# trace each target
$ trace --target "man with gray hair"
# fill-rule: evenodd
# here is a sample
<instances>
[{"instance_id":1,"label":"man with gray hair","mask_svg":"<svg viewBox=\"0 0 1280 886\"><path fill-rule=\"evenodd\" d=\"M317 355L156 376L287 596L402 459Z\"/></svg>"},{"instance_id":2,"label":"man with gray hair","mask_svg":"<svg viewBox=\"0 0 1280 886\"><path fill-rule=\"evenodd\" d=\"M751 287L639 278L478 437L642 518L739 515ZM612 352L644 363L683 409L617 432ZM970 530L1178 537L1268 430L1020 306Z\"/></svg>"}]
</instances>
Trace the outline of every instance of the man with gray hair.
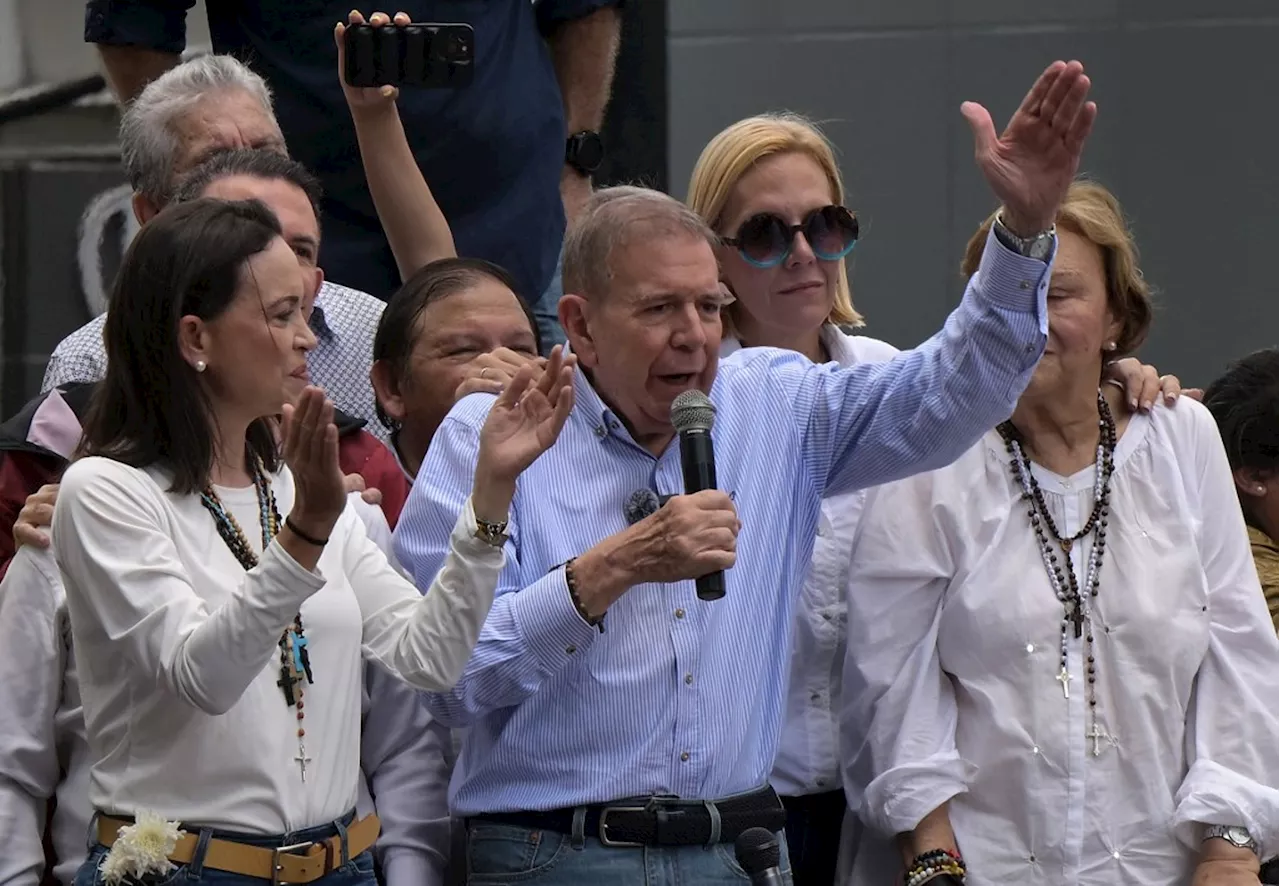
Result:
<instances>
[{"instance_id":1,"label":"man with gray hair","mask_svg":"<svg viewBox=\"0 0 1280 886\"><path fill-rule=\"evenodd\" d=\"M824 495L863 488L948 464L1011 412L1044 350L1047 332L1046 296L1056 241L1053 224L1096 113L1082 65L1056 63L1045 71L1001 137L980 105L963 107L975 133L977 162L1005 211L963 298L938 335L886 364L815 365L796 352L748 348L719 363L721 290L713 232L685 206L655 191L614 188L595 195L566 242L560 318L579 363L575 406L557 444L519 479L506 532L508 554L493 606L471 659L454 690L426 695L432 715L449 726L471 726L451 785L450 810L467 820L469 874L534 884L737 884L745 878L729 847L749 827L781 832L786 813L767 782L777 751L787 687L790 630ZM423 588L444 560L449 530L466 501L490 396L474 395L460 401L438 430L396 531L396 554ZM671 412L676 397L692 388L710 397L719 488L686 494ZM723 569L728 593L719 600L699 599L694 580ZM632 503L647 498L657 509L645 516Z\"/></svg>"},{"instance_id":2,"label":"man with gray hair","mask_svg":"<svg viewBox=\"0 0 1280 886\"><path fill-rule=\"evenodd\" d=\"M261 77L230 56L209 55L184 62L151 82L125 110L120 127L122 162L133 190L133 209L139 224L145 224L170 202L180 179L215 153L246 148L288 153L273 111L271 93ZM385 441L387 431L377 419L370 375L373 339L385 303L365 293L326 281L317 272L318 286L310 325L317 338L316 348L307 355L312 381L324 388L340 410L365 422L368 430ZM105 313L93 319L59 343L49 360L41 392L69 383L98 381L105 375L106 357L102 338ZM319 240L306 247L294 249L302 263L318 268Z\"/></svg>"}]
</instances>

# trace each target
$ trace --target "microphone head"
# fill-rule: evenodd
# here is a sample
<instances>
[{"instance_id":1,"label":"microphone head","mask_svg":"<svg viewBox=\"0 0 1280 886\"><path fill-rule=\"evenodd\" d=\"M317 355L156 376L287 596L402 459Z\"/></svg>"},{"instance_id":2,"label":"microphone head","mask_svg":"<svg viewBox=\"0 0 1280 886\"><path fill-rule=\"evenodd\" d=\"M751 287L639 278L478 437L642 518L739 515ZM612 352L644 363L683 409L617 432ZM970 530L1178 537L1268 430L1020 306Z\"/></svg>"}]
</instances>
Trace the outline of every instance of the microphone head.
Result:
<instances>
[{"instance_id":1,"label":"microphone head","mask_svg":"<svg viewBox=\"0 0 1280 886\"><path fill-rule=\"evenodd\" d=\"M635 491L630 495L624 506L624 512L628 525L634 525L657 511L661 504L659 497L652 489L642 488Z\"/></svg>"},{"instance_id":2,"label":"microphone head","mask_svg":"<svg viewBox=\"0 0 1280 886\"><path fill-rule=\"evenodd\" d=\"M678 433L682 434L689 431L700 431L709 432L714 424L716 410L709 398L701 390L689 389L676 396L670 407L672 425Z\"/></svg>"},{"instance_id":3,"label":"microphone head","mask_svg":"<svg viewBox=\"0 0 1280 886\"><path fill-rule=\"evenodd\" d=\"M761 873L780 866L781 860L780 846L774 834L764 828L754 827L742 832L735 842L735 856L738 863L748 875Z\"/></svg>"}]
</instances>

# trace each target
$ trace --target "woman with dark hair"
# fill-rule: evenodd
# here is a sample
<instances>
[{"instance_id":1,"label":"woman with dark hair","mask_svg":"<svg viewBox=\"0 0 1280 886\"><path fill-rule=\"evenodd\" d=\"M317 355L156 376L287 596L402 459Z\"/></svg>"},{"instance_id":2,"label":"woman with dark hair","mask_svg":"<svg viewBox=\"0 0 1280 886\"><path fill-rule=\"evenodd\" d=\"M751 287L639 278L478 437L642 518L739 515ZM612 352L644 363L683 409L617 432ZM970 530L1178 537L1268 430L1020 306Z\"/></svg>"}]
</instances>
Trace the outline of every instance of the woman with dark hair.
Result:
<instances>
[{"instance_id":1,"label":"woman with dark hair","mask_svg":"<svg viewBox=\"0 0 1280 886\"><path fill-rule=\"evenodd\" d=\"M1237 493L1248 530L1255 564L1274 624L1280 629L1280 578L1278 574L1278 557L1280 486L1277 469L1278 353L1275 346L1252 353L1233 364L1205 390L1203 401L1216 420L1232 470Z\"/></svg>"},{"instance_id":2,"label":"woman with dark hair","mask_svg":"<svg viewBox=\"0 0 1280 886\"><path fill-rule=\"evenodd\" d=\"M515 281L503 268L481 259L451 258L434 261L416 271L390 299L380 321L374 344L372 379L380 419L391 431L392 447L411 481L424 458L433 435L456 401L473 392L500 393L522 367L529 365L543 366L537 325L527 302L517 294Z\"/></svg>"},{"instance_id":3,"label":"woman with dark hair","mask_svg":"<svg viewBox=\"0 0 1280 886\"><path fill-rule=\"evenodd\" d=\"M85 885L173 874L174 864L185 866L183 882L371 884L376 817L352 821L358 785L362 657L423 689L451 687L474 647L502 565L505 522L517 476L555 440L572 403L572 366L555 353L539 385L531 386L532 368L515 375L484 427L473 495L454 529L449 559L424 596L389 565L346 500L331 403L305 382L305 356L315 341L302 316L303 286L275 217L262 204L201 199L165 210L136 236L117 278L104 334L109 368L86 417L81 456L66 472L53 526L80 670L86 727L93 758L89 796L98 811L94 847L76 879ZM283 405L290 383L302 388L296 407Z\"/></svg>"}]
</instances>

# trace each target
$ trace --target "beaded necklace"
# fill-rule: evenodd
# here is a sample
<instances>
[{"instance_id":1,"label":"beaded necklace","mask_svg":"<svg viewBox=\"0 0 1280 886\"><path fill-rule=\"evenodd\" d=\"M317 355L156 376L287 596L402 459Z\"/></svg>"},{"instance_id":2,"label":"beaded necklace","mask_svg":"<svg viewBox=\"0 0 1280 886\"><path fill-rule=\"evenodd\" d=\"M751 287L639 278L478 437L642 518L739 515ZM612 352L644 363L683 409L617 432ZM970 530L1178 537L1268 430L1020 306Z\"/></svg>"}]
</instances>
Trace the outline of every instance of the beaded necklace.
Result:
<instances>
[{"instance_id":1,"label":"beaded necklace","mask_svg":"<svg viewBox=\"0 0 1280 886\"><path fill-rule=\"evenodd\" d=\"M1064 698L1069 698L1069 684L1072 678L1068 668L1068 626L1072 628L1075 639L1084 636L1086 661L1086 689L1090 722L1086 738L1092 741L1092 756L1100 756L1100 740L1110 738L1099 726L1096 691L1096 663L1092 616L1094 602L1098 596L1099 578L1105 551L1111 478L1114 471L1114 453L1116 445L1116 424L1100 389L1097 396L1099 436L1095 460L1093 509L1081 529L1068 537L1061 533L1046 506L1041 489L1031 470L1031 464L1023 449L1019 433L1009 420L997 427L1009 453L1013 478L1020 488L1051 585L1063 608L1060 636L1060 669L1055 678L1061 684ZM1071 559L1071 550L1075 542L1093 534L1083 588L1077 581ZM1059 565L1059 552L1065 561L1065 569Z\"/></svg>"},{"instance_id":2,"label":"beaded necklace","mask_svg":"<svg viewBox=\"0 0 1280 886\"><path fill-rule=\"evenodd\" d=\"M276 683L282 690L287 706L296 709L298 753L294 759L299 764L301 781L305 782L306 766L312 760L306 754L304 720L303 683L314 683L307 647L308 643L300 613L295 614L293 624L284 631L279 639L280 657L280 678ZM201 502L213 517L218 533L246 572L258 566L258 559L238 522L225 507L211 485L206 487L200 494ZM278 532L282 522L263 466L255 460L253 464L253 482L257 496L264 551Z\"/></svg>"}]
</instances>

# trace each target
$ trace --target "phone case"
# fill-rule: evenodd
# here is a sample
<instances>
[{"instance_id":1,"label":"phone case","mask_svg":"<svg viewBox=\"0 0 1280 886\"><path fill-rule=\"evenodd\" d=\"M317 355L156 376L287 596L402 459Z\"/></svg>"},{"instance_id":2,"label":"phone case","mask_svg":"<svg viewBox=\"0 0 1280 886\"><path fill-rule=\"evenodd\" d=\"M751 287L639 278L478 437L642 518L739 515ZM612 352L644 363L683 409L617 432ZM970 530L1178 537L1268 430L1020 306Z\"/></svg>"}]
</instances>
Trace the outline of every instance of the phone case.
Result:
<instances>
[{"instance_id":1,"label":"phone case","mask_svg":"<svg viewBox=\"0 0 1280 886\"><path fill-rule=\"evenodd\" d=\"M375 87L385 85L454 89L470 85L474 75L474 30L468 24L412 23L404 26L387 25L376 28L368 24L347 26L344 34L345 80L352 87Z\"/></svg>"}]
</instances>

